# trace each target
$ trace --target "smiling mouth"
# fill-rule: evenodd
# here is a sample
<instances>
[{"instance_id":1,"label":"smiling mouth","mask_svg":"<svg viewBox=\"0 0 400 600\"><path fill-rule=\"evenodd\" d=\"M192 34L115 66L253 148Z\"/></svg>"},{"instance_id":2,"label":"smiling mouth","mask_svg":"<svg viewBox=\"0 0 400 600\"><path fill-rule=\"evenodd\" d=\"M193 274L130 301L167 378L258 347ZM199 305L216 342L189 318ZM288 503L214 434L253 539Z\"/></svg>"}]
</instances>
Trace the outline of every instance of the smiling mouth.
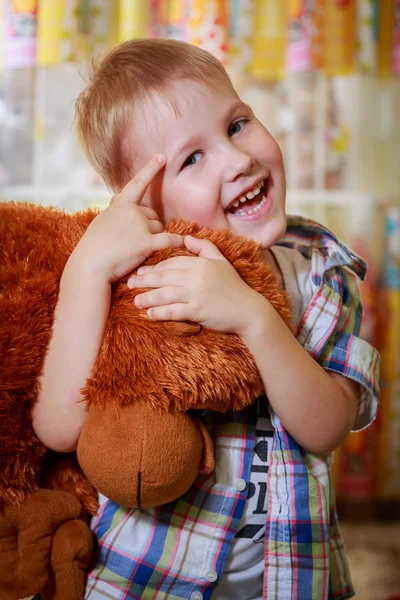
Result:
<instances>
[{"instance_id":1,"label":"smiling mouth","mask_svg":"<svg viewBox=\"0 0 400 600\"><path fill-rule=\"evenodd\" d=\"M254 214L264 206L267 200L267 197L269 185L269 178L266 178L250 192L243 196L239 199L227 209L228 213L242 216Z\"/></svg>"}]
</instances>

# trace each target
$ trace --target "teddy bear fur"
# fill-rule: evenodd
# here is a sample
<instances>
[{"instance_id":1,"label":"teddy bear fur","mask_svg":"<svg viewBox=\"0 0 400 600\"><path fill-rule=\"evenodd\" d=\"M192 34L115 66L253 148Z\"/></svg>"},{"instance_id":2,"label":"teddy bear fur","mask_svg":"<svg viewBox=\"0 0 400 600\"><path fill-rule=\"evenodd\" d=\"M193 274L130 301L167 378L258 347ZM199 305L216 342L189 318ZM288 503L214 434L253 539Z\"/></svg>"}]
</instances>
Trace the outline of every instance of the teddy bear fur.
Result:
<instances>
[{"instance_id":1,"label":"teddy bear fur","mask_svg":"<svg viewBox=\"0 0 400 600\"><path fill-rule=\"evenodd\" d=\"M209 473L213 467L212 443L201 421L194 419L188 411L195 409L223 411L244 409L262 394L262 384L250 352L237 336L204 329L198 324L151 321L132 301L140 290L129 289L124 278L113 286L111 310L98 359L82 393L89 413L78 446L79 466L76 453L61 455L51 452L39 441L32 428L31 409L38 396L40 376L50 338L60 278L67 259L98 211L90 210L70 215L59 210L21 203L0 203L0 357L0 473L0 539L1 563L5 565L25 554L17 538L22 530L32 546L33 514L41 513L41 528L46 529L48 542L36 562L36 573L27 573L27 563L19 564L21 576L20 597L40 591L44 598L78 599L81 595L83 575L91 556L90 534L83 516L97 512L97 491L126 506L152 506L173 500L187 490L200 472ZM290 309L287 297L278 286L270 269L261 259L259 245L224 231L213 231L180 221L167 224L166 230L212 240L247 284L266 297L290 328ZM190 254L184 248L156 252L143 264L154 264L172 256ZM6 588L7 568L0 568L0 591ZM41 571L43 581L39 589L28 588ZM56 547L68 547L71 551L60 555ZM54 494L64 494L61 500L54 500ZM4 600L16 598L3 593Z\"/></svg>"}]
</instances>

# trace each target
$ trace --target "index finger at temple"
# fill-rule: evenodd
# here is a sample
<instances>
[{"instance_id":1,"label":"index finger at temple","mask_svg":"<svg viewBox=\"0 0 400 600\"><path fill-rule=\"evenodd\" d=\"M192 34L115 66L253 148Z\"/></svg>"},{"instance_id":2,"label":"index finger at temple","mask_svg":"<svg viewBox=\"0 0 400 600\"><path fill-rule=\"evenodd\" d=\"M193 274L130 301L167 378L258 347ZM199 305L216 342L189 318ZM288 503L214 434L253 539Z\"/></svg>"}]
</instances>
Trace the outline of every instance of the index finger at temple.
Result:
<instances>
[{"instance_id":1,"label":"index finger at temple","mask_svg":"<svg viewBox=\"0 0 400 600\"><path fill-rule=\"evenodd\" d=\"M166 162L166 157L162 154L158 154L152 159L128 182L120 196L123 194L124 197L135 204L140 204L141 201L148 187L156 175L164 166Z\"/></svg>"}]
</instances>

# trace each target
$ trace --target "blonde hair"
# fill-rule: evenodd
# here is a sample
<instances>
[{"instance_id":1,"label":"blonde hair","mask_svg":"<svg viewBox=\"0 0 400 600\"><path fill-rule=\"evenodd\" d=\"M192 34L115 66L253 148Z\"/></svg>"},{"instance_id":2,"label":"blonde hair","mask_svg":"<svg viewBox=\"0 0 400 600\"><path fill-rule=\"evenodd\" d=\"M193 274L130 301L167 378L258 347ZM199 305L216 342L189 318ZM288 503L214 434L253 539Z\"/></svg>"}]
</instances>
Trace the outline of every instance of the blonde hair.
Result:
<instances>
[{"instance_id":1,"label":"blonde hair","mask_svg":"<svg viewBox=\"0 0 400 600\"><path fill-rule=\"evenodd\" d=\"M163 39L134 39L120 44L113 49L100 61L93 61L88 83L77 99L75 113L75 125L79 141L88 159L110 188L117 192L131 179L132 157L127 156L124 134L132 124L134 106L137 101L149 98L152 93L167 93L174 82L187 79L203 83L212 88L221 77L230 80L222 64L208 52L200 48L180 41Z\"/></svg>"}]
</instances>

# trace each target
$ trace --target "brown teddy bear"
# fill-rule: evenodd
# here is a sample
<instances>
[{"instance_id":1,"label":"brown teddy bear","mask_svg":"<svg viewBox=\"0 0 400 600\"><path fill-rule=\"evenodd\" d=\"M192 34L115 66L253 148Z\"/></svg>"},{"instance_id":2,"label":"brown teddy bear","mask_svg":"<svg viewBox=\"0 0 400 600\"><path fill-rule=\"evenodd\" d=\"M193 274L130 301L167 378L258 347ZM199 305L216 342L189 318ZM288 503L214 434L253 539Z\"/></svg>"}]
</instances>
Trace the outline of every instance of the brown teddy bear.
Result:
<instances>
[{"instance_id":1,"label":"brown teddy bear","mask_svg":"<svg viewBox=\"0 0 400 600\"><path fill-rule=\"evenodd\" d=\"M60 278L67 259L97 212L93 210L70 215L55 209L24 204L0 203L0 354L2 361L0 372L0 512L0 597L4 600L14 600L40 592L43 599L78 600L83 597L85 573L92 557L92 536L85 517L97 511L97 492L101 492L119 504L132 507L156 506L174 500L190 488L199 472L211 472L214 465L212 442L202 422L191 411L209 410L222 412L243 409L262 394L262 384L250 352L237 336L204 329L199 324L151 321L132 301L139 290L128 289L125 278L114 285L111 310L98 360L82 394L89 412L75 453L57 454L49 451L36 437L31 425L31 408L38 395L39 379L50 337ZM210 239L233 265L247 284L267 297L290 328L289 300L276 282L270 269L261 259L258 245L223 231L211 231L180 221L166 225L169 231ZM144 264L154 264L171 256L189 254L185 249L157 251Z\"/></svg>"}]
</instances>

